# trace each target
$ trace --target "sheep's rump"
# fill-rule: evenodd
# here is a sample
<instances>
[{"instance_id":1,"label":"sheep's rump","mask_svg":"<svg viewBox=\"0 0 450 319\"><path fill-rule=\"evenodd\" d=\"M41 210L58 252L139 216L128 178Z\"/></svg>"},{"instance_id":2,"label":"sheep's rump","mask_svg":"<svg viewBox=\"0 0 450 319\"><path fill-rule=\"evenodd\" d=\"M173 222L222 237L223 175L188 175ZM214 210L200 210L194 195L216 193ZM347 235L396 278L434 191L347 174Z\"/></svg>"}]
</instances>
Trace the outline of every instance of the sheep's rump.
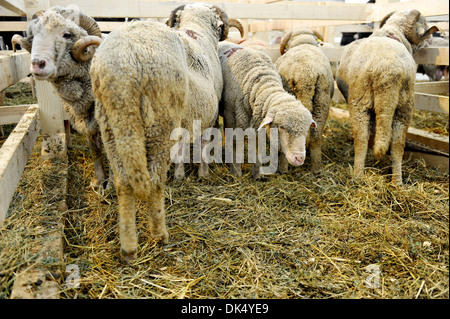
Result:
<instances>
[{"instance_id":1,"label":"sheep's rump","mask_svg":"<svg viewBox=\"0 0 450 319\"><path fill-rule=\"evenodd\" d=\"M184 46L175 32L163 24L151 22L134 22L112 32L99 48L92 62L91 71L93 89L97 102L96 113L108 157L115 172L116 183L124 183L133 187L136 195L145 194L150 187L149 183L159 183L165 180L165 168L168 164L171 144L170 135L173 128L178 127L185 108L185 98L189 91L186 60Z\"/></svg>"},{"instance_id":2,"label":"sheep's rump","mask_svg":"<svg viewBox=\"0 0 450 319\"><path fill-rule=\"evenodd\" d=\"M334 83L333 76L328 58L324 54L320 48L309 45L301 45L292 48L277 60L276 65L283 81L284 86L287 91L293 94L311 111L313 110L313 103L315 95L319 92L331 97L331 93Z\"/></svg>"},{"instance_id":3,"label":"sheep's rump","mask_svg":"<svg viewBox=\"0 0 450 319\"><path fill-rule=\"evenodd\" d=\"M414 83L415 79L416 65L414 60L403 44L395 40L384 37L375 37L366 39L356 45L352 54L350 63L346 68L346 81L350 89L348 102L353 105L365 96L370 95L372 98L377 95L383 96L387 99L392 98L393 95L398 95L404 92L409 92L413 91ZM373 108L375 105L366 105L365 107ZM398 100L396 98L391 101Z\"/></svg>"}]
</instances>

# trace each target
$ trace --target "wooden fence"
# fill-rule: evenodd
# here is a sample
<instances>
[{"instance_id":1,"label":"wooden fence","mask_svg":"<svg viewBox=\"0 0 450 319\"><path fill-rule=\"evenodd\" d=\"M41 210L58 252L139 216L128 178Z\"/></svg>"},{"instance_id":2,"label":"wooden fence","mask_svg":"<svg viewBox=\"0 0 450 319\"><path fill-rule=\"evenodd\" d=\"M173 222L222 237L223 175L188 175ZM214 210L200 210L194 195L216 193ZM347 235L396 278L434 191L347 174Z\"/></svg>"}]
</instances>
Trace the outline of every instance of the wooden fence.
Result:
<instances>
[{"instance_id":1,"label":"wooden fence","mask_svg":"<svg viewBox=\"0 0 450 319\"><path fill-rule=\"evenodd\" d=\"M245 29L245 34L265 38L271 31L285 31L299 24L306 24L316 28L325 35L323 39L329 43L335 32L372 30L366 23L379 22L386 14L399 9L417 9L426 17L447 15L438 25L448 31L448 21L449 3L445 0L434 1L422 0L406 2L395 2L391 0L379 0L374 4L348 4L337 2L304 2L261 0L223 1L205 0L202 2L213 2L228 13L229 17L241 19ZM19 123L0 150L0 226L3 221L15 190L35 142L38 132L43 136L43 158L66 154L66 127L64 122L67 118L60 100L52 86L46 81L36 81L38 105L0 107L0 124ZM56 5L71 6L95 18L152 18L165 19L174 8L189 1L103 0L92 1L82 0L0 0L0 16L26 16L29 20L34 12ZM29 74L30 56L28 52L23 51L16 53L0 51L0 92ZM428 111L449 113L448 97L439 94L448 94L448 82L434 82L420 83L416 84L416 108ZM435 135L411 128L407 137L449 153L449 138ZM422 50L416 57L416 62L421 63L449 65L449 48L428 48ZM26 31L26 21L0 22L0 31ZM323 49L331 61L339 61L342 51L341 47ZM98 22L102 31L112 31L124 22ZM60 154L45 151L45 144L59 143ZM344 117L348 116L345 111L334 109L331 116ZM277 59L278 48L268 48L268 53L273 59Z\"/></svg>"}]
</instances>

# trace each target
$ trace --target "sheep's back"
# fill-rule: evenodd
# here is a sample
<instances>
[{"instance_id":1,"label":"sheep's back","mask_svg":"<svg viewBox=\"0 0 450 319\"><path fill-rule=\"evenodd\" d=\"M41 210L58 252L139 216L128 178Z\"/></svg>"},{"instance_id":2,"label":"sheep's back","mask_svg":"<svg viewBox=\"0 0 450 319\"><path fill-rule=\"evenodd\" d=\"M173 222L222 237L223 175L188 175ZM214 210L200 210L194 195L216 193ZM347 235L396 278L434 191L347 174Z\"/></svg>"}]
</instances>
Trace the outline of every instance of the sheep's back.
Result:
<instances>
[{"instance_id":1,"label":"sheep's back","mask_svg":"<svg viewBox=\"0 0 450 319\"><path fill-rule=\"evenodd\" d=\"M334 81L332 72L329 60L319 47L308 45L300 45L289 50L277 60L275 64L280 75L283 80L284 87L289 92L293 94L304 103L307 108L311 110L314 97L317 92L329 95Z\"/></svg>"}]
</instances>

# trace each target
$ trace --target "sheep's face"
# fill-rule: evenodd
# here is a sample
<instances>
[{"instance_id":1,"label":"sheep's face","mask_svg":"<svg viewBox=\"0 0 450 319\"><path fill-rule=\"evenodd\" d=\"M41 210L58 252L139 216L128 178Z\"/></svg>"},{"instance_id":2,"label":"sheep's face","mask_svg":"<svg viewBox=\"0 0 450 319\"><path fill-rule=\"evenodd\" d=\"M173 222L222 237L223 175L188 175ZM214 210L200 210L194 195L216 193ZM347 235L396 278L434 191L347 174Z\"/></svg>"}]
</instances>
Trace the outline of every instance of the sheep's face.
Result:
<instances>
[{"instance_id":1,"label":"sheep's face","mask_svg":"<svg viewBox=\"0 0 450 319\"><path fill-rule=\"evenodd\" d=\"M418 44L412 44L412 47L413 53L417 52L422 48L430 46L432 43L432 34L426 35L425 34L429 28L428 27L426 20L422 15L418 20L416 24L417 36L423 40Z\"/></svg>"},{"instance_id":2,"label":"sheep's face","mask_svg":"<svg viewBox=\"0 0 450 319\"><path fill-rule=\"evenodd\" d=\"M277 128L278 130L279 143L281 151L285 154L286 158L291 165L296 166L304 165L303 164L306 158L306 143L310 127L316 127L316 124L312 117L311 113L305 108L297 108L278 111L274 116L266 116L258 129L265 127L267 134L271 134L269 128Z\"/></svg>"},{"instance_id":3,"label":"sheep's face","mask_svg":"<svg viewBox=\"0 0 450 319\"><path fill-rule=\"evenodd\" d=\"M27 40L31 45L31 63L30 72L39 80L50 80L62 75L57 72L62 63L71 63L73 60L70 54L70 50L75 42L82 37L87 35L86 31L78 26L75 22L65 18L58 13L50 9L37 18L35 22L29 24L27 30Z\"/></svg>"}]
</instances>

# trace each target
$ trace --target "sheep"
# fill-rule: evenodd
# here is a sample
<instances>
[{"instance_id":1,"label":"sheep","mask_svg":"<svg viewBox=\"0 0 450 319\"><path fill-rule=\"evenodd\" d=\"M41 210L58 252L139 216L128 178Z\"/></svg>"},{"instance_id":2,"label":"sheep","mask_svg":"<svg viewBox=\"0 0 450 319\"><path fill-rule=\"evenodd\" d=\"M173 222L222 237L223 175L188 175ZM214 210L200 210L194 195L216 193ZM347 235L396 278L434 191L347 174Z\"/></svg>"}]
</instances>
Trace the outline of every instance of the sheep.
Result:
<instances>
[{"instance_id":1,"label":"sheep","mask_svg":"<svg viewBox=\"0 0 450 319\"><path fill-rule=\"evenodd\" d=\"M106 152L113 172L119 207L119 224L121 248L121 254L124 260L135 259L137 250L137 240L135 220L136 207L135 200L140 199L148 203L150 220L150 233L153 238L163 243L168 243L169 234L166 228L164 205L164 189L170 162L171 132L183 124L190 125L189 121L197 116L212 123L218 111L218 102L222 89L221 71L217 54L218 41L224 40L228 34L228 19L226 13L213 5L193 3L176 8L170 14L168 25L150 21L138 21L113 30L98 49L93 59L90 71L96 103L96 118L99 124Z\"/></svg>"},{"instance_id":2,"label":"sheep","mask_svg":"<svg viewBox=\"0 0 450 319\"><path fill-rule=\"evenodd\" d=\"M96 187L101 185L106 178L102 157L102 148L99 128L94 116L94 99L92 92L89 71L91 60L95 50L91 46L98 46L101 42L102 35L98 26L94 19L76 10L55 6L47 10L35 13L27 26L27 38L16 34L12 40L14 51L17 44L31 53L31 64L30 69L33 76L38 80L46 80L52 83L62 100L65 109L69 115L70 121L76 130L87 137L95 169L95 176L91 184Z\"/></svg>"},{"instance_id":3,"label":"sheep","mask_svg":"<svg viewBox=\"0 0 450 319\"><path fill-rule=\"evenodd\" d=\"M191 132L194 130L194 120L201 120L201 128L202 133L207 128L209 128L215 125L218 117L218 104L221 94L223 83L219 60L217 54L217 46L211 51L206 51L208 62L211 71L214 84L214 92L208 92L208 95L214 94L217 101L211 104L212 96L203 107L196 108L183 119L182 126L186 128ZM199 38L195 30L196 26L191 30L186 18L184 22L185 26L183 36L184 38L186 33L193 49L199 52L207 47L206 43L204 46L197 44L209 40ZM185 176L184 165L183 163L175 163L174 178L181 181ZM198 172L198 176L201 178L205 178L209 176L208 165L204 162L203 157L200 157L200 164ZM180 27L180 22L175 14L166 21L166 23L169 27L179 29ZM202 101L203 97L196 97L190 96L192 103L202 104L195 101ZM228 37L229 23L228 16L226 18L226 22L224 25ZM200 141L201 145L200 148L203 149L205 145L205 142L201 136ZM179 143L181 147L186 148L189 146ZM179 6L179 11L183 11L183 6ZM196 18L195 16L193 23L197 24ZM204 95L206 92L199 92L200 95ZM203 49L199 49L196 47L202 47ZM190 140L193 142L195 137ZM201 3L197 5L204 6ZM180 148L180 153L183 151Z\"/></svg>"},{"instance_id":4,"label":"sheep","mask_svg":"<svg viewBox=\"0 0 450 319\"><path fill-rule=\"evenodd\" d=\"M281 57L274 63L283 81L284 88L289 92L295 95L305 106L310 111L318 127L311 129L308 142L310 151L311 163L311 171L316 172L321 169L321 157L322 133L328 117L331 99L334 92L334 81L333 74L330 63L328 59L319 47L318 40L323 37L317 32L313 31L306 27L300 26L285 34L280 44Z\"/></svg>"},{"instance_id":5,"label":"sheep","mask_svg":"<svg viewBox=\"0 0 450 319\"><path fill-rule=\"evenodd\" d=\"M355 157L353 174L358 178L364 176L364 166L368 148L373 146L373 153L376 159L380 159L390 150L392 165L392 182L396 185L402 184L402 157L404 152L405 140L414 104L414 86L416 70L416 64L413 58L413 54L429 43L431 34L437 30L435 26L428 28L425 18L416 10L405 10L391 13L380 22L380 29L376 30L370 37L356 41L348 46L344 50L340 64L338 68L337 81L338 87L349 104L350 114L350 121L354 142Z\"/></svg>"},{"instance_id":6,"label":"sheep","mask_svg":"<svg viewBox=\"0 0 450 319\"><path fill-rule=\"evenodd\" d=\"M273 127L278 129L279 142L282 152L286 155L281 157L279 169L282 173L287 171L289 163L295 166L303 165L306 156L305 145L306 138L310 128L316 125L310 112L295 97L284 90L281 79L274 65L269 57L261 51L243 47L232 43L220 43L219 48L219 53L224 81L224 88L219 108L224 120L224 128L239 128L244 129L251 128L260 130L264 128L268 129ZM233 158L231 173L237 176L241 175L241 165ZM260 164L257 160L252 172L254 179L260 176Z\"/></svg>"},{"instance_id":7,"label":"sheep","mask_svg":"<svg viewBox=\"0 0 450 319\"><path fill-rule=\"evenodd\" d=\"M419 64L417 72L425 74L429 77L430 81L439 81L443 75L447 82L449 79L449 66L447 65L423 64L425 65ZM441 37L433 37L432 40L431 46L436 47L449 47L449 41Z\"/></svg>"}]
</instances>

